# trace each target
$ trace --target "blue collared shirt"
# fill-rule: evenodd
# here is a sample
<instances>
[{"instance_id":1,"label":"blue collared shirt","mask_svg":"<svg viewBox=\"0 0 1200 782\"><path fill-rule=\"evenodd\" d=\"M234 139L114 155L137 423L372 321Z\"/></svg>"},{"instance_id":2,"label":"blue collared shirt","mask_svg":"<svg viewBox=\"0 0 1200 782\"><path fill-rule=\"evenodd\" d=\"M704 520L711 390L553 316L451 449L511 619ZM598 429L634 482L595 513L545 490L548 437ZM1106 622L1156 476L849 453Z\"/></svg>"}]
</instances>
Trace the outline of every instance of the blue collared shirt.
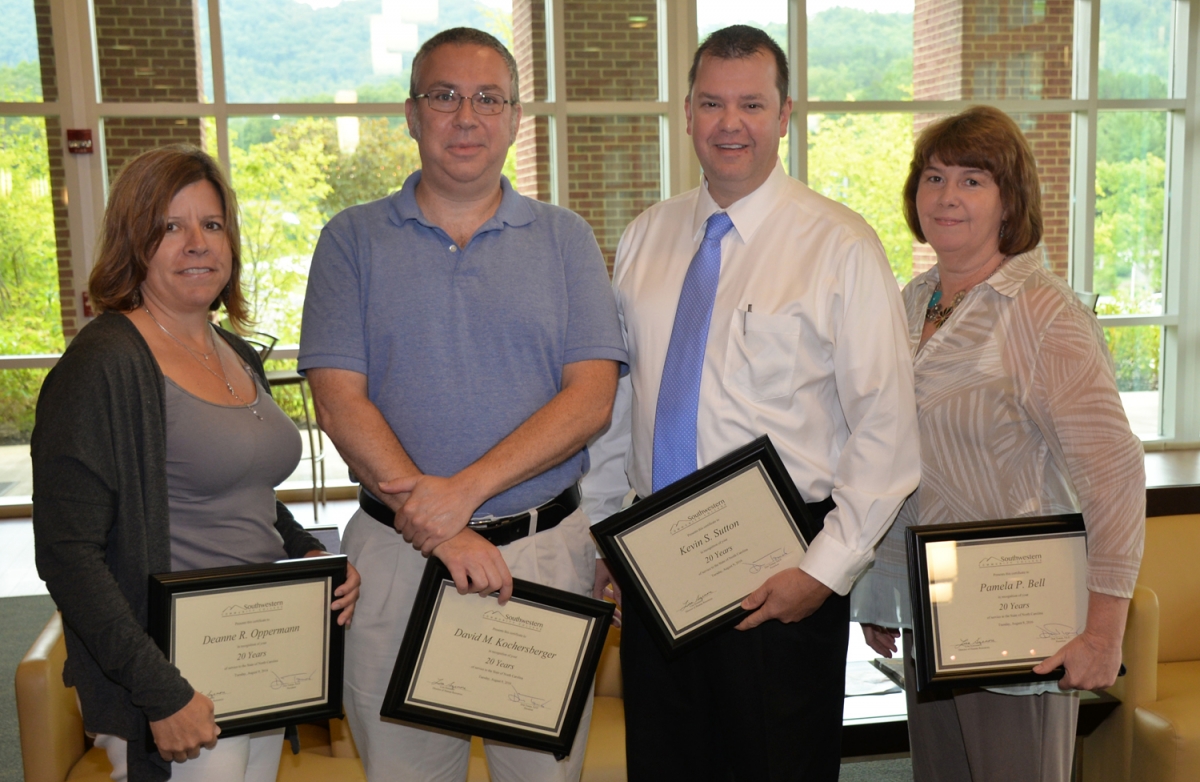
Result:
<instances>
[{"instance_id":1,"label":"blue collared shirt","mask_svg":"<svg viewBox=\"0 0 1200 782\"><path fill-rule=\"evenodd\" d=\"M494 216L479 228L465 248L458 247L448 234L425 218L414 196L421 172L416 172L390 197L343 210L324 228L314 253L305 302L298 368L342 368L367 375L369 399L378 407L410 457L425 474L451 476L478 459L559 393L564 364L594 359L628 362L603 259L589 225L574 212L523 197L501 178L502 200ZM488 500L476 514L510 515L544 503L578 480L589 467L585 449L560 464Z\"/></svg>"}]
</instances>

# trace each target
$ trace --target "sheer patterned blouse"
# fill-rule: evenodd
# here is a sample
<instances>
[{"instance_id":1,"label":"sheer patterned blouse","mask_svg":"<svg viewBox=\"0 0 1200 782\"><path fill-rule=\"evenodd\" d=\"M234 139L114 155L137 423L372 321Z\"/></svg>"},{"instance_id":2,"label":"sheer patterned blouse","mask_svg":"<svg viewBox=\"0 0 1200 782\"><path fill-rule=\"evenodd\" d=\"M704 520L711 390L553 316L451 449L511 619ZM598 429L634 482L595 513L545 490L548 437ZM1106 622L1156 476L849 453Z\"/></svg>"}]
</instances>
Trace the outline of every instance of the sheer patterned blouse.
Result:
<instances>
[{"instance_id":1,"label":"sheer patterned blouse","mask_svg":"<svg viewBox=\"0 0 1200 782\"><path fill-rule=\"evenodd\" d=\"M876 566L856 596L855 620L911 627L904 582L904 530L907 526L1082 512L1088 532L1088 590L1120 597L1131 597L1144 545L1145 479L1142 446L1131 431L1116 387L1113 366L1098 322L1064 282L1043 268L1041 249L1010 258L991 278L970 291L946 323L918 349L925 311L939 279L937 267L915 278L903 291L912 349L922 457L922 483L906 502L879 550Z\"/></svg>"}]
</instances>

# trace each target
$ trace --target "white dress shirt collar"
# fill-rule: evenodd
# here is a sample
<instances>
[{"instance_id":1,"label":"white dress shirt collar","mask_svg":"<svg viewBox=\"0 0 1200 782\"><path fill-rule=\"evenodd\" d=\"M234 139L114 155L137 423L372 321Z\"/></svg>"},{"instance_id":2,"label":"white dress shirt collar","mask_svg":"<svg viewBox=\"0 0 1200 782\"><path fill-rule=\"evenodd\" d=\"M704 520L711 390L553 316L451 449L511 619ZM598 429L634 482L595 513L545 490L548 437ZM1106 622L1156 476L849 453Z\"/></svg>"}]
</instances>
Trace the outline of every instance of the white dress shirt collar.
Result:
<instances>
[{"instance_id":1,"label":"white dress shirt collar","mask_svg":"<svg viewBox=\"0 0 1200 782\"><path fill-rule=\"evenodd\" d=\"M707 222L713 213L725 211L729 216L738 234L744 243L749 242L757 230L761 226L772 207L781 198L788 182L788 177L781 163L778 159L774 168L765 182L752 192L732 204L726 209L722 209L711 196L708 189L708 180L704 179L697 198L693 214L692 231L693 240L698 244L703 238Z\"/></svg>"}]
</instances>

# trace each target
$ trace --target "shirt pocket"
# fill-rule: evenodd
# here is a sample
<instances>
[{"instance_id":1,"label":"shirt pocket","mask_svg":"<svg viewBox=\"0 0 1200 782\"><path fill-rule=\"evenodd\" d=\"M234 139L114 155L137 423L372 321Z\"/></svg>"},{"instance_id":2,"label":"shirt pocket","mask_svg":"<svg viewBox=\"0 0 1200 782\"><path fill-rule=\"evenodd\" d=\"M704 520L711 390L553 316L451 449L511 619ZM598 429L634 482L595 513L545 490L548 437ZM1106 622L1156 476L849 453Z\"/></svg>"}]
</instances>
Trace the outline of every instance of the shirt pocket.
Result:
<instances>
[{"instance_id":1,"label":"shirt pocket","mask_svg":"<svg viewBox=\"0 0 1200 782\"><path fill-rule=\"evenodd\" d=\"M736 310L732 319L724 375L725 383L735 387L749 400L758 401L787 396L792 392L794 371L800 343L801 322L797 316L768 314Z\"/></svg>"}]
</instances>

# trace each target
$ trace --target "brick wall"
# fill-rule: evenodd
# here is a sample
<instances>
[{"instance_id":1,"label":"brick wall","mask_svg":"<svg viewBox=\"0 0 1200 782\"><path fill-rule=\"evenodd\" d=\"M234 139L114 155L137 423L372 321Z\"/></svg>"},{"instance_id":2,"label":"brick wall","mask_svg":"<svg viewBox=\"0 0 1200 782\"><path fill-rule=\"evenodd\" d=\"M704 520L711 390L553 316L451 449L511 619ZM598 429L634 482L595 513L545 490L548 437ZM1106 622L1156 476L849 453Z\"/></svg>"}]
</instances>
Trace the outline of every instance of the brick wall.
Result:
<instances>
[{"instance_id":1,"label":"brick wall","mask_svg":"<svg viewBox=\"0 0 1200 782\"><path fill-rule=\"evenodd\" d=\"M946 0L916 0L914 10L914 99L923 100L1067 99L1071 97L1074 0ZM1041 113L1014 116L1029 140L1038 161L1042 188L1044 225L1043 244L1051 268L1065 279L1068 268L1069 239L1070 115ZM914 273L926 270L935 260L927 245L914 245ZM914 125L917 133L935 118L929 115L917 115Z\"/></svg>"},{"instance_id":2,"label":"brick wall","mask_svg":"<svg viewBox=\"0 0 1200 782\"><path fill-rule=\"evenodd\" d=\"M619 237L630 220L661 197L660 145L658 117L571 117L568 124L568 174L570 182L567 204L591 224L610 269ZM578 0L567 0L564 5L566 74L566 99L576 101L658 100L657 3L652 0L624 0L603 4ZM513 0L514 51L522 82L545 83L544 0ZM542 117L537 123L524 122L517 139L517 186L528 195L548 200L550 178L549 121Z\"/></svg>"},{"instance_id":3,"label":"brick wall","mask_svg":"<svg viewBox=\"0 0 1200 782\"><path fill-rule=\"evenodd\" d=\"M564 4L564 20L566 32L566 96L568 100L658 100L657 3L652 0L611 0L605 3L590 2L586 0L568 0Z\"/></svg>"},{"instance_id":4,"label":"brick wall","mask_svg":"<svg viewBox=\"0 0 1200 782\"><path fill-rule=\"evenodd\" d=\"M568 175L570 184L569 205L592 226L611 273L617 244L626 226L639 214L661 199L659 133L658 117L571 117L568 126Z\"/></svg>"},{"instance_id":5,"label":"brick wall","mask_svg":"<svg viewBox=\"0 0 1200 782\"><path fill-rule=\"evenodd\" d=\"M523 101L546 99L546 82L547 74L544 0L513 0L514 58L517 62ZM550 118L526 116L519 128L516 141L517 188L524 195L544 201L550 201Z\"/></svg>"},{"instance_id":6,"label":"brick wall","mask_svg":"<svg viewBox=\"0 0 1200 782\"><path fill-rule=\"evenodd\" d=\"M193 0L94 0L101 96L104 102L195 102L202 99L202 64L198 44L199 21ZM199 118L126 118L105 121L105 141L110 178L129 160L144 150L171 143L203 144L203 136Z\"/></svg>"}]
</instances>

